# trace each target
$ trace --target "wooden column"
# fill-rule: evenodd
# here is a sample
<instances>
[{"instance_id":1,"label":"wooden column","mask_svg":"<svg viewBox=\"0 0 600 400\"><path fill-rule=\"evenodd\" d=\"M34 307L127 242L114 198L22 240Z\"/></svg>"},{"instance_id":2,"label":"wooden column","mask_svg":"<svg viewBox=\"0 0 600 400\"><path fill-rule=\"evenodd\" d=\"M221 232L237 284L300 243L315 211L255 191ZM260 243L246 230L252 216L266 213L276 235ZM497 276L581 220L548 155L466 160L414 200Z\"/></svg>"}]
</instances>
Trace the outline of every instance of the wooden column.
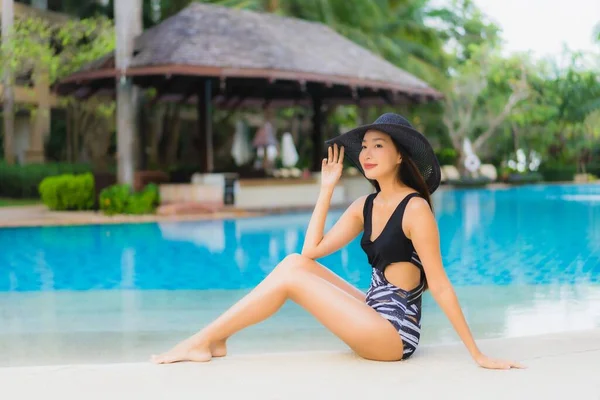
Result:
<instances>
[{"instance_id":1,"label":"wooden column","mask_svg":"<svg viewBox=\"0 0 600 400\"><path fill-rule=\"evenodd\" d=\"M139 160L138 165L141 170L146 170L148 167L148 153L149 149L148 136L150 133L149 127L150 123L148 113L149 107L148 103L144 101L143 96L139 96L143 98L140 99L139 106L138 119L137 119L139 130L138 128L139 138L138 154Z\"/></svg>"},{"instance_id":2,"label":"wooden column","mask_svg":"<svg viewBox=\"0 0 600 400\"><path fill-rule=\"evenodd\" d=\"M45 163L45 150L44 146L46 139L50 133L51 113L50 96L49 77L48 72L44 67L38 66L34 72L34 90L37 103L37 107L32 116L30 134L29 147L25 155L25 159L27 163Z\"/></svg>"},{"instance_id":3,"label":"wooden column","mask_svg":"<svg viewBox=\"0 0 600 400\"><path fill-rule=\"evenodd\" d=\"M321 170L323 155L323 123L322 100L319 95L313 95L312 98L313 110L312 121L313 127L312 136L313 148L312 171L317 172Z\"/></svg>"},{"instance_id":4,"label":"wooden column","mask_svg":"<svg viewBox=\"0 0 600 400\"><path fill-rule=\"evenodd\" d=\"M116 86L117 96L117 178L119 183L133 185L134 181L135 161L135 145L137 121L138 99L138 91L133 85L130 78L123 76L117 80ZM141 0L131 0L127 1L114 1L116 44L116 70L125 72L130 64L133 52L135 38L142 32L142 7Z\"/></svg>"},{"instance_id":5,"label":"wooden column","mask_svg":"<svg viewBox=\"0 0 600 400\"><path fill-rule=\"evenodd\" d=\"M6 65L4 66L3 104L4 136L4 158L7 164L11 165L15 163L14 140L14 99L13 76L11 69ZM14 5L13 0L2 0L2 42L9 40L13 28L14 12Z\"/></svg>"},{"instance_id":6,"label":"wooden column","mask_svg":"<svg viewBox=\"0 0 600 400\"><path fill-rule=\"evenodd\" d=\"M212 83L210 79L203 79L199 85L197 95L198 99L197 104L197 141L201 159L201 172L205 173L214 171L213 153L212 98Z\"/></svg>"}]
</instances>

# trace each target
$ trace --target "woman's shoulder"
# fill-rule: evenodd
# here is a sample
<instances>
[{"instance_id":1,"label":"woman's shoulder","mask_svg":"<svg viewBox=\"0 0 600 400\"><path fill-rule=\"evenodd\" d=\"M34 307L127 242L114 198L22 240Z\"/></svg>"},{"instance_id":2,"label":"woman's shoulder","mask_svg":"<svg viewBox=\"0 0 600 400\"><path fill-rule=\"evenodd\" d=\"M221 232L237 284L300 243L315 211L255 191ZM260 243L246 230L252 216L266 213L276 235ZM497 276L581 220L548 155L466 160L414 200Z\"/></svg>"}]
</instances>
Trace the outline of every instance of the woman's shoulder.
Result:
<instances>
[{"instance_id":1,"label":"woman's shoulder","mask_svg":"<svg viewBox=\"0 0 600 400\"><path fill-rule=\"evenodd\" d=\"M414 216L417 220L427 214L433 215L431 208L427 200L418 192L415 192L408 195L410 197L405 205L405 214L409 217Z\"/></svg>"},{"instance_id":2,"label":"woman's shoulder","mask_svg":"<svg viewBox=\"0 0 600 400\"><path fill-rule=\"evenodd\" d=\"M370 196L373 196L373 194L367 194L369 195L364 195L359 197L351 203L349 207L348 208L352 213L358 216L363 217L363 213L367 202Z\"/></svg>"},{"instance_id":3,"label":"woman's shoulder","mask_svg":"<svg viewBox=\"0 0 600 400\"><path fill-rule=\"evenodd\" d=\"M364 207L366 203L368 198L374 194L367 194L369 195L364 195L359 197L355 200L354 200L350 206L351 207L353 207L362 210Z\"/></svg>"}]
</instances>

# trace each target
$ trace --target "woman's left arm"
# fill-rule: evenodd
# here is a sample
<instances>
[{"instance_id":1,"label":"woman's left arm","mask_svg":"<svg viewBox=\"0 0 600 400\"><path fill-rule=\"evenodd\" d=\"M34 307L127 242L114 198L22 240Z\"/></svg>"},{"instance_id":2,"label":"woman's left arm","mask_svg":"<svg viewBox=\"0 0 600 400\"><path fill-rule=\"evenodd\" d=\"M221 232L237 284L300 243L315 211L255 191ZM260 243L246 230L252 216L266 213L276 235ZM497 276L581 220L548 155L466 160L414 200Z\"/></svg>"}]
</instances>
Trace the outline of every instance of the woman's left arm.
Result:
<instances>
[{"instance_id":1,"label":"woman's left arm","mask_svg":"<svg viewBox=\"0 0 600 400\"><path fill-rule=\"evenodd\" d=\"M487 357L478 349L461 309L456 295L443 267L440 248L439 234L436 220L428 204L424 199L416 198L408 203L403 224L404 228L412 242L424 268L429 288L433 297L442 309L475 361L484 368L498 369L523 368L520 364L514 362L492 359Z\"/></svg>"}]
</instances>

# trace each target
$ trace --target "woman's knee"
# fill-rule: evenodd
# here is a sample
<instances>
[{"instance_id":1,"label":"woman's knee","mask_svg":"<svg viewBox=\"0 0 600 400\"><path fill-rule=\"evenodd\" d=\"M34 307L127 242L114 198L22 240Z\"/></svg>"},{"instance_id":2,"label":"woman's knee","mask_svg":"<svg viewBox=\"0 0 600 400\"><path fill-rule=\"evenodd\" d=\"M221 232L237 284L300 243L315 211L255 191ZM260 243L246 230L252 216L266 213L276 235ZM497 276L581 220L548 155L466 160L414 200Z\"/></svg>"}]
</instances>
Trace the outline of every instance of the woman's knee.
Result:
<instances>
[{"instance_id":1,"label":"woman's knee","mask_svg":"<svg viewBox=\"0 0 600 400\"><path fill-rule=\"evenodd\" d=\"M304 270L308 269L309 263L313 261L309 258L298 253L293 253L288 255L277 265L277 269L291 271L301 269L299 270Z\"/></svg>"}]
</instances>

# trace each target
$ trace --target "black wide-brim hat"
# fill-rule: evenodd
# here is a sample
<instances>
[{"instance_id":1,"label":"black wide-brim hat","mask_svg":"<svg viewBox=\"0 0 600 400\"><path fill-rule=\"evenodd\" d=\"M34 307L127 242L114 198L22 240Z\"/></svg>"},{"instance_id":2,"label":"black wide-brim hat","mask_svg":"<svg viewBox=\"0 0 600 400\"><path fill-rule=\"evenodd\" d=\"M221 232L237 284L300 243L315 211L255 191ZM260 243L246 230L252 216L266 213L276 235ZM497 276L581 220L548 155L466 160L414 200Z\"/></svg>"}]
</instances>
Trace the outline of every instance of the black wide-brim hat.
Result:
<instances>
[{"instance_id":1,"label":"black wide-brim hat","mask_svg":"<svg viewBox=\"0 0 600 400\"><path fill-rule=\"evenodd\" d=\"M424 135L412 127L412 125L403 117L397 114L391 113L386 113L378 117L374 123L358 127L325 142L327 147L332 146L335 142L339 146L343 146L345 155L359 170L364 175L364 171L359 161L359 154L362 149L362 141L366 132L370 130L375 130L388 134L396 144L404 149L414 161L428 186L430 194L434 192L439 186L441 179L441 172L438 160L430 143Z\"/></svg>"}]
</instances>

